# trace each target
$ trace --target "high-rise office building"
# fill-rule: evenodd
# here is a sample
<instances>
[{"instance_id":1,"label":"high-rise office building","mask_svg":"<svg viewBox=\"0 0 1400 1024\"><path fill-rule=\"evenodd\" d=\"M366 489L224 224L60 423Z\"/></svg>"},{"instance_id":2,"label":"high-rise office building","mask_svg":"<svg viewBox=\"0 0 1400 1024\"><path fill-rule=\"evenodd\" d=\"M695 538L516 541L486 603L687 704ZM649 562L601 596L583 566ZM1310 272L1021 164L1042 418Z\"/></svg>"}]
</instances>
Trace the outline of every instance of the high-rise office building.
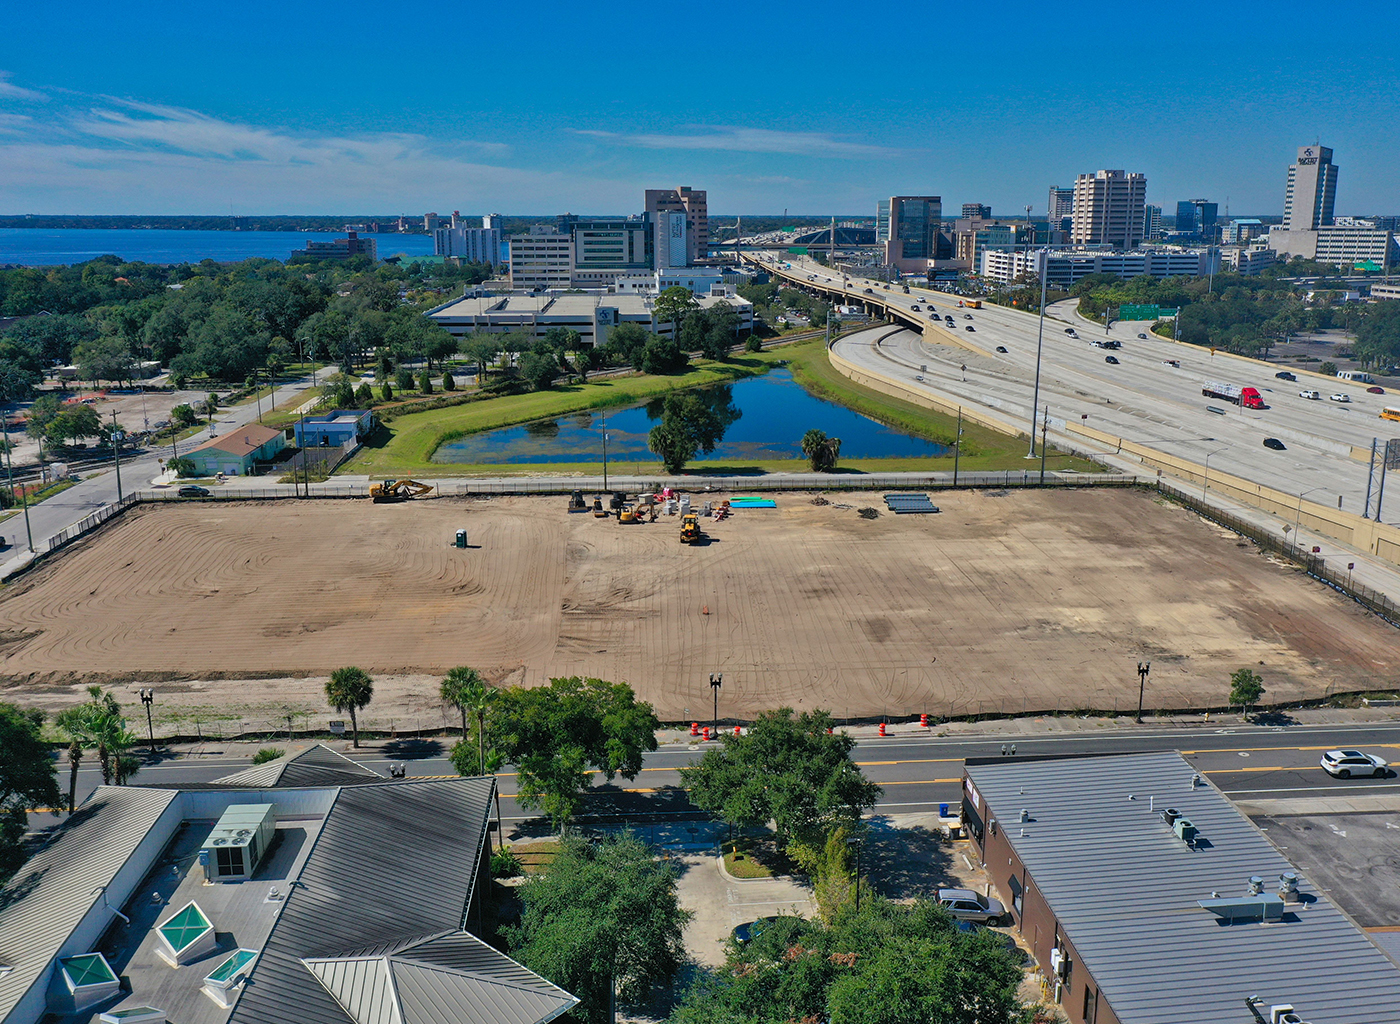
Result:
<instances>
[{"instance_id":1,"label":"high-rise office building","mask_svg":"<svg viewBox=\"0 0 1400 1024\"><path fill-rule=\"evenodd\" d=\"M966 219L991 219L992 215L991 206L978 203L964 203L962 206L961 218Z\"/></svg>"},{"instance_id":2,"label":"high-rise office building","mask_svg":"<svg viewBox=\"0 0 1400 1024\"><path fill-rule=\"evenodd\" d=\"M1145 205L1144 210L1143 231L1145 240L1153 240L1160 239L1162 234L1161 216L1162 210L1161 206Z\"/></svg>"},{"instance_id":3,"label":"high-rise office building","mask_svg":"<svg viewBox=\"0 0 1400 1024\"><path fill-rule=\"evenodd\" d=\"M435 256L453 257L473 262L487 263L494 266L502 262L501 234L497 229L458 227L439 227L433 232ZM454 214L454 219L460 225L462 219Z\"/></svg>"},{"instance_id":4,"label":"high-rise office building","mask_svg":"<svg viewBox=\"0 0 1400 1024\"><path fill-rule=\"evenodd\" d=\"M1288 167L1284 212L1282 227L1285 231L1310 230L1333 224L1333 212L1339 167L1332 163L1333 150L1319 146L1307 146L1298 148L1296 161Z\"/></svg>"},{"instance_id":5,"label":"high-rise office building","mask_svg":"<svg viewBox=\"0 0 1400 1024\"><path fill-rule=\"evenodd\" d=\"M938 258L939 234L941 223L941 196L894 196L888 200L888 223L883 240L885 247L885 262L902 270L926 270L929 261Z\"/></svg>"},{"instance_id":6,"label":"high-rise office building","mask_svg":"<svg viewBox=\"0 0 1400 1024\"><path fill-rule=\"evenodd\" d=\"M707 192L684 186L677 189L645 190L645 212L651 215L652 222L656 223L658 214L679 212L686 215L688 263L693 264L696 260L708 257L709 239L707 204Z\"/></svg>"},{"instance_id":7,"label":"high-rise office building","mask_svg":"<svg viewBox=\"0 0 1400 1024\"><path fill-rule=\"evenodd\" d=\"M1179 201L1176 206L1175 231L1179 233L1195 233L1197 228L1196 223L1196 206L1190 201Z\"/></svg>"},{"instance_id":8,"label":"high-rise office building","mask_svg":"<svg viewBox=\"0 0 1400 1024\"><path fill-rule=\"evenodd\" d=\"M573 270L571 283L573 287L607 287L620 275L653 270L653 217L646 216L584 218L572 215L557 217L556 230L572 239Z\"/></svg>"},{"instance_id":9,"label":"high-rise office building","mask_svg":"<svg viewBox=\"0 0 1400 1024\"><path fill-rule=\"evenodd\" d=\"M687 220L686 214L679 212L663 212L655 215L654 236L654 261L656 270L667 270L687 267L689 263Z\"/></svg>"},{"instance_id":10,"label":"high-rise office building","mask_svg":"<svg viewBox=\"0 0 1400 1024\"><path fill-rule=\"evenodd\" d=\"M1049 190L1048 205L1048 219L1051 225L1065 231L1071 230L1075 189L1072 187L1051 186Z\"/></svg>"},{"instance_id":11,"label":"high-rise office building","mask_svg":"<svg viewBox=\"0 0 1400 1024\"><path fill-rule=\"evenodd\" d=\"M1142 241L1146 186L1146 176L1140 172L1129 173L1122 170L1101 170L1091 174L1081 174L1076 177L1072 220L1071 241L1078 245L1099 245L1129 248L1139 245Z\"/></svg>"}]
</instances>

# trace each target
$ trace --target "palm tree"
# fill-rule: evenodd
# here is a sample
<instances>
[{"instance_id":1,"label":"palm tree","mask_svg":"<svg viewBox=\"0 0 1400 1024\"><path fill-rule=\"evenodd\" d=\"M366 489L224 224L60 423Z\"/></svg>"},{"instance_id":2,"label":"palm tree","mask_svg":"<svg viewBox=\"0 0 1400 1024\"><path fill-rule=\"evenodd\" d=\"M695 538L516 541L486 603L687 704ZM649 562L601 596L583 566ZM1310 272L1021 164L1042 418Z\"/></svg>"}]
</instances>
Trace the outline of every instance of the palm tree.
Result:
<instances>
[{"instance_id":1,"label":"palm tree","mask_svg":"<svg viewBox=\"0 0 1400 1024\"><path fill-rule=\"evenodd\" d=\"M70 814L74 813L77 778L83 756L84 745L91 740L87 725L87 706L79 706L66 709L56 716L55 724L70 736L70 741L67 753L70 771L70 778L68 790L68 810Z\"/></svg>"},{"instance_id":2,"label":"palm tree","mask_svg":"<svg viewBox=\"0 0 1400 1024\"><path fill-rule=\"evenodd\" d=\"M331 675L325 686L327 699L331 706L339 712L349 714L352 723L353 747L359 748L358 737L357 711L368 705L373 698L373 680L364 670L353 666L336 669Z\"/></svg>"},{"instance_id":3,"label":"palm tree","mask_svg":"<svg viewBox=\"0 0 1400 1024\"><path fill-rule=\"evenodd\" d=\"M494 692L484 681L477 671L468 667L461 666L451 669L440 686L440 695L443 700L458 707L462 715L462 734L464 741L467 736L467 712L476 714L479 752L480 774L485 775L484 740L484 717L494 697Z\"/></svg>"}]
</instances>

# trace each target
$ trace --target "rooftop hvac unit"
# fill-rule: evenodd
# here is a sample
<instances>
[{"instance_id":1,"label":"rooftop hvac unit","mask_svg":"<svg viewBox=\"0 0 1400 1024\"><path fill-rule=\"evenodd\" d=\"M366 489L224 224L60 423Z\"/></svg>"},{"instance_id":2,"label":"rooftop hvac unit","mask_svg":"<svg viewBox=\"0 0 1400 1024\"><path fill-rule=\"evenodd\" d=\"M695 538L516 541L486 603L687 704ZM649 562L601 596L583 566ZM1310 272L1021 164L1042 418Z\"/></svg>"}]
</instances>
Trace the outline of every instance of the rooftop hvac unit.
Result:
<instances>
[{"instance_id":1,"label":"rooftop hvac unit","mask_svg":"<svg viewBox=\"0 0 1400 1024\"><path fill-rule=\"evenodd\" d=\"M201 861L204 865L207 879L213 882L234 882L251 879L275 838L276 825L274 804L236 804L227 807L210 833L201 852Z\"/></svg>"}]
</instances>

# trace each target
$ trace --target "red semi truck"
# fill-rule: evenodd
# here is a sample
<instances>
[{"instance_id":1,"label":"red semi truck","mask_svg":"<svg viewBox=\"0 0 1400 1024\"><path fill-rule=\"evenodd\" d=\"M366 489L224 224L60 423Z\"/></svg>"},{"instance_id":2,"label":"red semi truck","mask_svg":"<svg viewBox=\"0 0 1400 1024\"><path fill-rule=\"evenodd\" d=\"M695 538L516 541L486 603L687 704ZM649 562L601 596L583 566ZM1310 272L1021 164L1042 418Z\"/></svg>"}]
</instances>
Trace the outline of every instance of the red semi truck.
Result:
<instances>
[{"instance_id":1,"label":"red semi truck","mask_svg":"<svg viewBox=\"0 0 1400 1024\"><path fill-rule=\"evenodd\" d=\"M1251 386L1241 386L1226 382L1208 381L1203 384L1203 396L1217 398L1245 408L1258 409L1267 408L1258 390Z\"/></svg>"}]
</instances>

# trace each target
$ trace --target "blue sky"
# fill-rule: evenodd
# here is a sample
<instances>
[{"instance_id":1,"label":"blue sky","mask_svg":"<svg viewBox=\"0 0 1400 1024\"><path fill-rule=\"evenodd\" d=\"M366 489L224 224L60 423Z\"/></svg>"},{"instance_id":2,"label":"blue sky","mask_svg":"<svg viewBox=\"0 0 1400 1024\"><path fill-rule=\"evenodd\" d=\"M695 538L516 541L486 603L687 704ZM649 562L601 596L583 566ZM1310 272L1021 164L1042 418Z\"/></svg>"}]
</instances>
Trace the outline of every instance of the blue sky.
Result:
<instances>
[{"instance_id":1,"label":"blue sky","mask_svg":"<svg viewBox=\"0 0 1400 1024\"><path fill-rule=\"evenodd\" d=\"M1362 1L1336 8L1291 0L1090 7L1072 4L880 5L853 2L792 4L377 3L71 2L7 5L0 51L0 213L444 213L631 212L645 187L706 187L713 213L871 214L878 195L938 193L955 215L961 202L990 202L995 212L1044 211L1048 186L1105 166L1146 172L1150 201L1172 212L1178 199L1208 197L1237 215L1281 213L1285 170L1297 146L1320 140L1336 150L1339 214L1400 213L1400 122L1395 98L1400 56L1375 49L1400 31L1400 4Z\"/></svg>"}]
</instances>

